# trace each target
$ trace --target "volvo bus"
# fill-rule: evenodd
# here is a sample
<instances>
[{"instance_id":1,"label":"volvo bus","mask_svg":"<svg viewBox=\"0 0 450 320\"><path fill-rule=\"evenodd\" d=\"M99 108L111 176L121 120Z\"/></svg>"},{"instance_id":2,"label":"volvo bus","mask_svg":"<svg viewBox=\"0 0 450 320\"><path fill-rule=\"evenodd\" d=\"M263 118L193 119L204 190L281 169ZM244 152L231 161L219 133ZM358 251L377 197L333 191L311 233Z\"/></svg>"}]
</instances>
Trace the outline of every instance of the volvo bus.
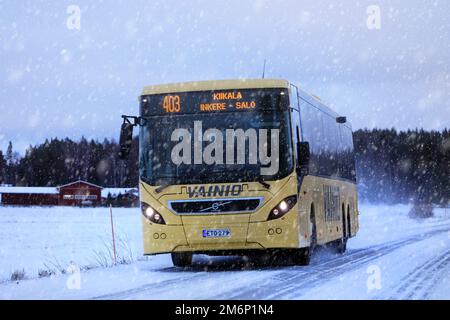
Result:
<instances>
[{"instance_id":1,"label":"volvo bus","mask_svg":"<svg viewBox=\"0 0 450 320\"><path fill-rule=\"evenodd\" d=\"M287 80L273 79L242 79L176 83L147 86L139 97L139 116L123 116L120 140L120 158L126 158L130 152L134 127L139 127L139 153L140 195L145 256L170 252L174 266L185 267L191 265L193 254L222 255L244 255L263 263L275 253L286 253L300 265L309 264L312 251L318 245L331 245L339 252L345 252L347 240L355 235L359 229L355 165L351 125L344 116L339 115L324 104L318 97L309 94Z\"/></svg>"}]
</instances>

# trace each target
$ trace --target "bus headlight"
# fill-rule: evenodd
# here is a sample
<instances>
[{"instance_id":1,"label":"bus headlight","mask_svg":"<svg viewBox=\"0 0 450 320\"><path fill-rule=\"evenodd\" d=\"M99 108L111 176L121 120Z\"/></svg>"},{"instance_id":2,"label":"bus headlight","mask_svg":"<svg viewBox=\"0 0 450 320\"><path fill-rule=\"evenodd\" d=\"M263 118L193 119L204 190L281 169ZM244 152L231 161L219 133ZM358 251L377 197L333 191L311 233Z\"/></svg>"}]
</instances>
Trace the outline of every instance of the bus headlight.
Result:
<instances>
[{"instance_id":1,"label":"bus headlight","mask_svg":"<svg viewBox=\"0 0 450 320\"><path fill-rule=\"evenodd\" d=\"M277 206L272 209L269 215L267 220L272 220L280 218L286 214L291 209L292 209L297 202L297 197L298 196L294 195L286 198L281 201Z\"/></svg>"},{"instance_id":2,"label":"bus headlight","mask_svg":"<svg viewBox=\"0 0 450 320\"><path fill-rule=\"evenodd\" d=\"M142 202L141 203L141 211L144 216L149 220L154 223L159 224L166 224L161 214L158 212L153 208L147 204Z\"/></svg>"}]
</instances>

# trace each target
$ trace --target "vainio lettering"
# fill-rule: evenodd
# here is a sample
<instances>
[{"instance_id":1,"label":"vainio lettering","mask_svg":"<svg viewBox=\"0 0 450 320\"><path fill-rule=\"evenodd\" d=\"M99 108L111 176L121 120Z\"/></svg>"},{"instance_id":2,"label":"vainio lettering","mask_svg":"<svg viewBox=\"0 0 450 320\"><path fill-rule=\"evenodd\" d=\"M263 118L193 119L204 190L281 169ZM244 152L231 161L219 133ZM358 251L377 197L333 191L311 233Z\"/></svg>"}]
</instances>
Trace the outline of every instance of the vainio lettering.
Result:
<instances>
[{"instance_id":1,"label":"vainio lettering","mask_svg":"<svg viewBox=\"0 0 450 320\"><path fill-rule=\"evenodd\" d=\"M187 193L189 198L200 197L218 197L235 196L239 196L242 191L242 185L223 185L217 186L210 186L206 189L205 186L187 186Z\"/></svg>"}]
</instances>

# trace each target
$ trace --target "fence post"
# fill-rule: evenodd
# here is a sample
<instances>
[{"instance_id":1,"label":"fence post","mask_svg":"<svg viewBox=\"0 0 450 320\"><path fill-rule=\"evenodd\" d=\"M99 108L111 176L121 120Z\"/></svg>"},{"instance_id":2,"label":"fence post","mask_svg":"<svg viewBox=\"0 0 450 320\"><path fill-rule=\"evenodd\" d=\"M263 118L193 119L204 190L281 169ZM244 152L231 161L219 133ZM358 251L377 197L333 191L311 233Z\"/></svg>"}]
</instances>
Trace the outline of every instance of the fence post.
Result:
<instances>
[{"instance_id":1,"label":"fence post","mask_svg":"<svg viewBox=\"0 0 450 320\"><path fill-rule=\"evenodd\" d=\"M114 225L112 211L112 204L110 204L110 218L111 224L112 238L113 246L114 260L114 264L118 263L117 262L116 257L116 249L115 238Z\"/></svg>"}]
</instances>

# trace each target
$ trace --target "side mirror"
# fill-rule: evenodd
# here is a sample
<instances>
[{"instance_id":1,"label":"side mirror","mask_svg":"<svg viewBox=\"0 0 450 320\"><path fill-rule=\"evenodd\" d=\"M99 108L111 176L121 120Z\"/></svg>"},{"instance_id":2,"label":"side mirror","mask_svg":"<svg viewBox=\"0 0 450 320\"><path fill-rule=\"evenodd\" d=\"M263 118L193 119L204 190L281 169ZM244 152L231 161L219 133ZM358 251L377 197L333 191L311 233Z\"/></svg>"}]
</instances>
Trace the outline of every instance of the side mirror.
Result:
<instances>
[{"instance_id":1,"label":"side mirror","mask_svg":"<svg viewBox=\"0 0 450 320\"><path fill-rule=\"evenodd\" d=\"M304 141L306 142L297 142L297 158L298 166L300 169L309 167L308 166L310 161L310 153L309 142Z\"/></svg>"},{"instance_id":2,"label":"side mirror","mask_svg":"<svg viewBox=\"0 0 450 320\"><path fill-rule=\"evenodd\" d=\"M343 124L347 122L347 120L345 116L340 116L336 118L336 122L340 124Z\"/></svg>"},{"instance_id":3,"label":"side mirror","mask_svg":"<svg viewBox=\"0 0 450 320\"><path fill-rule=\"evenodd\" d=\"M119 140L120 146L120 150L118 154L119 158L123 160L127 158L129 155L131 150L133 134L133 124L126 121L124 121L121 126L120 141Z\"/></svg>"}]
</instances>

